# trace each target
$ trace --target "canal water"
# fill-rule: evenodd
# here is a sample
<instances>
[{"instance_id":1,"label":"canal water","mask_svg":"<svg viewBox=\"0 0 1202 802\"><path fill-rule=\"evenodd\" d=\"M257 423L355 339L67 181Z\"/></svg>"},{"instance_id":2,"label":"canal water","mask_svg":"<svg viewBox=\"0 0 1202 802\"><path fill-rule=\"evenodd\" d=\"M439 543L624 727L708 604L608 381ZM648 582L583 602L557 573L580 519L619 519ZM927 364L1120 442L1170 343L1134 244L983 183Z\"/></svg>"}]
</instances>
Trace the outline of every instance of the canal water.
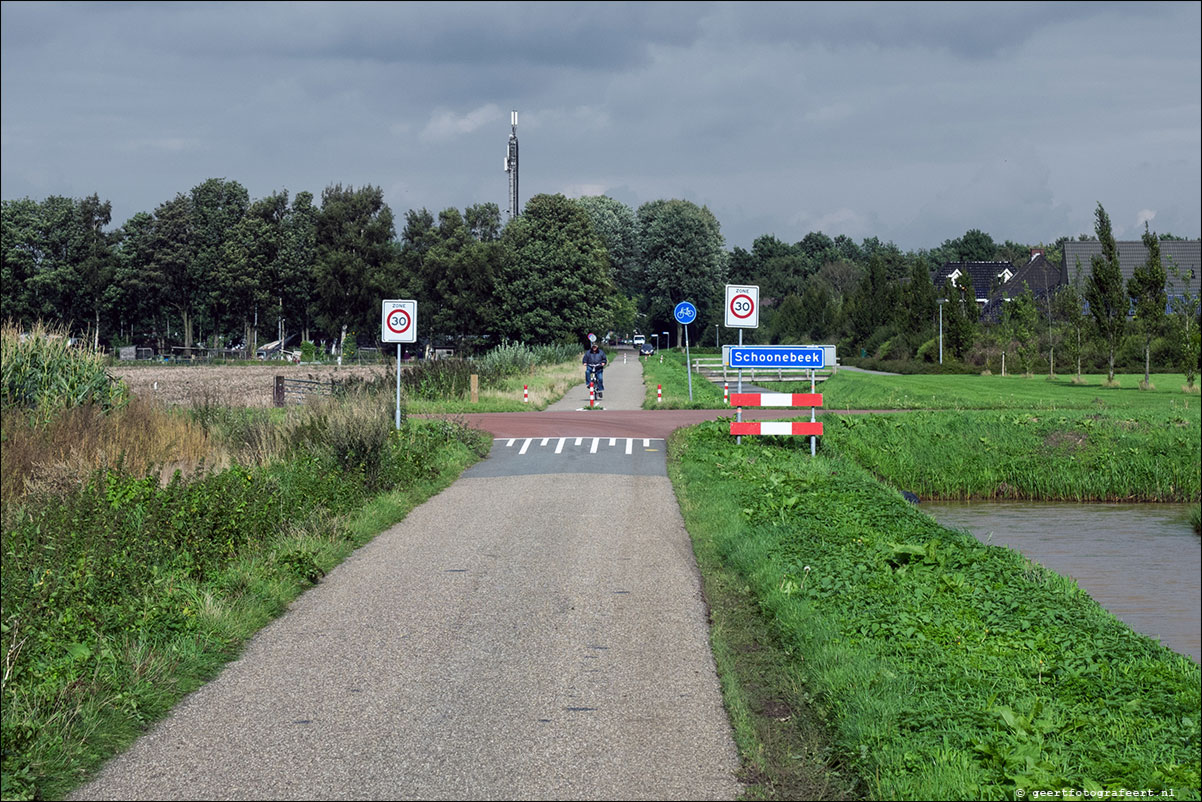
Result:
<instances>
[{"instance_id":1,"label":"canal water","mask_svg":"<svg viewBox=\"0 0 1202 802\"><path fill-rule=\"evenodd\" d=\"M920 508L946 527L970 530L983 543L1008 547L1060 574L1070 576L1100 604L1137 631L1157 639L1170 648L1202 663L1200 570L1202 566L1202 542L1188 523L1188 506L1169 504L1087 504L1012 502L923 502Z\"/></svg>"}]
</instances>

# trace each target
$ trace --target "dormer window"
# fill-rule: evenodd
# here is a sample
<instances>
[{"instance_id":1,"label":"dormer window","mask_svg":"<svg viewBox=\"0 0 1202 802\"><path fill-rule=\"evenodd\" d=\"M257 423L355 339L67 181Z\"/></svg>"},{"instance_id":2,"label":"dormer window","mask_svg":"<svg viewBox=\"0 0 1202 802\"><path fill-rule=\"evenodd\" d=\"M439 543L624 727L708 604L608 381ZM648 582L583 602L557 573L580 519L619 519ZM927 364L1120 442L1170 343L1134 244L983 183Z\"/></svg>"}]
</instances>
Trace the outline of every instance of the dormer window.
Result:
<instances>
[{"instance_id":1,"label":"dormer window","mask_svg":"<svg viewBox=\"0 0 1202 802\"><path fill-rule=\"evenodd\" d=\"M1010 270L1006 269L1001 272L998 277L1003 284L1007 282L1012 278L1013 274Z\"/></svg>"},{"instance_id":2,"label":"dormer window","mask_svg":"<svg viewBox=\"0 0 1202 802\"><path fill-rule=\"evenodd\" d=\"M948 277L951 282L956 282L962 274L958 268L954 270Z\"/></svg>"}]
</instances>

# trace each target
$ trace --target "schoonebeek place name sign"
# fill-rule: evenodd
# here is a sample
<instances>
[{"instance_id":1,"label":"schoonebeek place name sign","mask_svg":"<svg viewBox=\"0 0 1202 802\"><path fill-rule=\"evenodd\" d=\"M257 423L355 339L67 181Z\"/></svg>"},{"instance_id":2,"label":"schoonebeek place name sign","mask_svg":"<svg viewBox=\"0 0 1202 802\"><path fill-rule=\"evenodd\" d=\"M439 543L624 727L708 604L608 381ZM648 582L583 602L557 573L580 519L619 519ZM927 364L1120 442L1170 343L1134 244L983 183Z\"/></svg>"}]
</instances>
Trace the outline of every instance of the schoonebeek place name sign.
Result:
<instances>
[{"instance_id":1,"label":"schoonebeek place name sign","mask_svg":"<svg viewBox=\"0 0 1202 802\"><path fill-rule=\"evenodd\" d=\"M834 346L731 346L723 346L724 363L729 367L741 368L823 369L834 359L828 359L827 352L828 347L833 353Z\"/></svg>"}]
</instances>

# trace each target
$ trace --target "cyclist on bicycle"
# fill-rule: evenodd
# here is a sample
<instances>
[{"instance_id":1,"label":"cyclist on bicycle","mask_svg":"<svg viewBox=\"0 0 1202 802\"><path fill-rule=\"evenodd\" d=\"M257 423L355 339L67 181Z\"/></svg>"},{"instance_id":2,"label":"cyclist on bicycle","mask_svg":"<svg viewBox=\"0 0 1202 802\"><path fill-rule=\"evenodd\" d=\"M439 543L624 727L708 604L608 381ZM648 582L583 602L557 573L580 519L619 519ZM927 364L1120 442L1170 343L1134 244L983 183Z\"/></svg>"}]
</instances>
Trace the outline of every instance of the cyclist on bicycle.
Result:
<instances>
[{"instance_id":1,"label":"cyclist on bicycle","mask_svg":"<svg viewBox=\"0 0 1202 802\"><path fill-rule=\"evenodd\" d=\"M593 341L583 357L582 362L585 366L585 382L593 381L597 399L601 399L603 390L603 370L607 364L607 358L605 352L601 350L597 342Z\"/></svg>"}]
</instances>

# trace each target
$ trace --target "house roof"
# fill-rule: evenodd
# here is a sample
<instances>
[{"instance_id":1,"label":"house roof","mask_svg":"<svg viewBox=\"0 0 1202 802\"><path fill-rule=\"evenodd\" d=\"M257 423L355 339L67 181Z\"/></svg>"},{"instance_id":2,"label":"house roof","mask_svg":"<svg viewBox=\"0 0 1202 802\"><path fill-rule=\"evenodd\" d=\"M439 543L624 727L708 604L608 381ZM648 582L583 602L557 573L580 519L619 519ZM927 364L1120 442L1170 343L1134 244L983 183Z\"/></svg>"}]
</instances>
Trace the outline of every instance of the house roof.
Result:
<instances>
[{"instance_id":1,"label":"house roof","mask_svg":"<svg viewBox=\"0 0 1202 802\"><path fill-rule=\"evenodd\" d=\"M1170 296L1181 294L1183 288L1196 297L1200 294L1200 278L1202 274L1202 240L1161 240L1160 244L1161 259L1167 273L1166 290ZM1101 243L1095 240L1085 241L1066 241L1063 246L1065 279L1077 282L1080 287L1090 274L1092 256L1101 254ZM1130 280L1136 268L1144 264L1147 258L1147 251L1142 241L1117 241L1116 245L1118 250L1120 271L1125 282ZM1181 272L1184 282L1173 275L1170 268L1174 264ZM1079 275L1077 267L1078 260L1080 265Z\"/></svg>"},{"instance_id":2,"label":"house roof","mask_svg":"<svg viewBox=\"0 0 1202 802\"><path fill-rule=\"evenodd\" d=\"M1066 282L1063 269L1048 260L1043 253L1037 253L1028 263L1017 269L1012 278L997 291L994 297L1010 299L1022 294L1024 288L1029 288L1036 298L1044 297Z\"/></svg>"},{"instance_id":3,"label":"house roof","mask_svg":"<svg viewBox=\"0 0 1202 802\"><path fill-rule=\"evenodd\" d=\"M946 281L950 280L954 282L960 274L967 273L971 278L976 299L979 303L984 303L998 286L1011 279L1015 271L1013 265L1007 261L968 261L966 262L950 262L937 269L933 277L933 283L937 290L941 290Z\"/></svg>"}]
</instances>

